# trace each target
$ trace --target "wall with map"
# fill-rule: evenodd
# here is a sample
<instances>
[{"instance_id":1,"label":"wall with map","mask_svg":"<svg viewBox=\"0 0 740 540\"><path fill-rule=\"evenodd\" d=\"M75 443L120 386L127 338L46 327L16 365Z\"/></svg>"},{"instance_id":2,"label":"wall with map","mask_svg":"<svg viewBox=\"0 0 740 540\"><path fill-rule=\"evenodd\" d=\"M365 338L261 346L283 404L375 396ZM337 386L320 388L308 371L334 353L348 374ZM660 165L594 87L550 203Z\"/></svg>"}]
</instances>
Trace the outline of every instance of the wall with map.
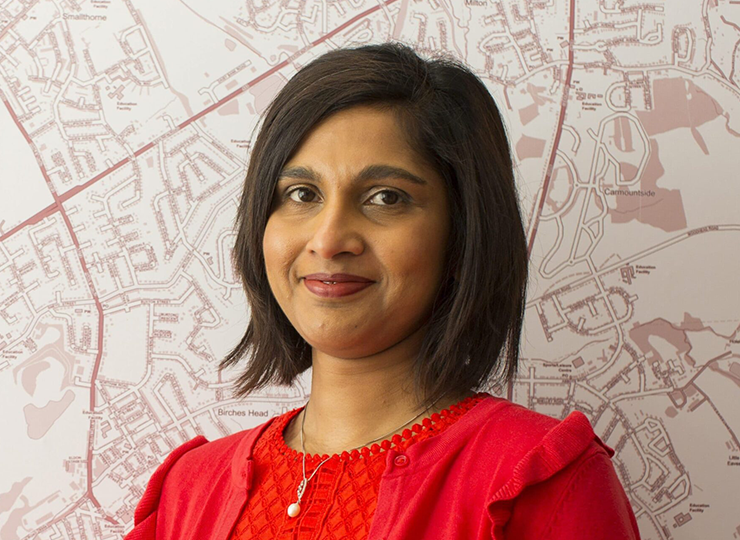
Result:
<instances>
[{"instance_id":1,"label":"wall with map","mask_svg":"<svg viewBox=\"0 0 740 540\"><path fill-rule=\"evenodd\" d=\"M532 270L520 378L502 394L514 401L560 419L576 409L586 414L603 440L617 451L613 459L645 539L740 539L740 248L740 6L736 0L420 0L180 0L3 0L0 4L0 520L1 539L119 539L132 525L133 511L153 470L174 447L198 434L219 438L306 403L308 379L236 401L229 392L233 373L218 374L217 363L244 329L250 315L229 260L234 237L231 225L257 119L276 92L304 63L333 48L394 39L413 45L424 55L441 51L464 60L485 81L500 106L511 136L531 252Z\"/></svg>"}]
</instances>

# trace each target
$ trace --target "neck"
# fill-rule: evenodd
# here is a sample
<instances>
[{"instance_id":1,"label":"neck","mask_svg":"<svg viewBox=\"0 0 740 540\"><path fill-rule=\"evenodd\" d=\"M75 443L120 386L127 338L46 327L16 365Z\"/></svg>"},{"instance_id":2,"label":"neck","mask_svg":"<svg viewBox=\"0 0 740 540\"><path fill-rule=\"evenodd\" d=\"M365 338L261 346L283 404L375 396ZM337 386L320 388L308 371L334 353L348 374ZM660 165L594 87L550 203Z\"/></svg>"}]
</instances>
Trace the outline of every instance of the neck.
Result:
<instances>
[{"instance_id":1,"label":"neck","mask_svg":"<svg viewBox=\"0 0 740 540\"><path fill-rule=\"evenodd\" d=\"M305 414L304 435L305 452L309 454L326 454L330 455L362 446L379 437L388 438L459 401L473 392L462 395L445 395L426 411L416 398L411 387L412 377L411 364L414 356L403 351L391 349L370 357L355 359L336 358L314 350L312 362L312 379L310 400L308 405L289 425L284 434L286 445L298 451L302 451L300 439L301 424ZM408 421L419 415L412 423Z\"/></svg>"}]
</instances>

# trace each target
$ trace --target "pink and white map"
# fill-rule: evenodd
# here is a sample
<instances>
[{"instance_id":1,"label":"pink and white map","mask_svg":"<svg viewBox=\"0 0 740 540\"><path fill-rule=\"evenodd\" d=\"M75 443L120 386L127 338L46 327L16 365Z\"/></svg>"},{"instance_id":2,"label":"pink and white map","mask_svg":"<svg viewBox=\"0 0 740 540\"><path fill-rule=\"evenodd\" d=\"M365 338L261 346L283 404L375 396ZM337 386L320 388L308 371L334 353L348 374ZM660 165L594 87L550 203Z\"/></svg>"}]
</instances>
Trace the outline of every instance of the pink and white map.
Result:
<instances>
[{"instance_id":1,"label":"pink and white map","mask_svg":"<svg viewBox=\"0 0 740 540\"><path fill-rule=\"evenodd\" d=\"M486 82L500 107L510 133L531 250L532 273L519 381L501 394L528 407L561 419L576 408L586 414L603 440L617 451L613 459L645 539L740 539L740 207L740 1L736 0L330 0L0 0L0 487L0 539L118 539L132 527L134 509L153 470L173 448L198 434L219 438L306 403L309 379L237 400L229 392L234 373L219 375L216 366L246 326L250 314L230 263L236 203L259 113L299 67L331 49L395 39L411 44L423 55L445 53L463 60Z\"/></svg>"}]
</instances>

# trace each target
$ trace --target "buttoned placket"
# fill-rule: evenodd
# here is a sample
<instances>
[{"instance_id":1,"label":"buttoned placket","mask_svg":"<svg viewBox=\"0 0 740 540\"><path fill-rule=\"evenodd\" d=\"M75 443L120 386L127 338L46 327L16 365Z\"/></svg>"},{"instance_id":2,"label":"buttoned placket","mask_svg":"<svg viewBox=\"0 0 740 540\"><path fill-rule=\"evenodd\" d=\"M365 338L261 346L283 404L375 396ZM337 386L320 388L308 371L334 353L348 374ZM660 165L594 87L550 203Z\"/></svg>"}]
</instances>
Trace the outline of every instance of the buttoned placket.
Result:
<instances>
[{"instance_id":1,"label":"buttoned placket","mask_svg":"<svg viewBox=\"0 0 740 540\"><path fill-rule=\"evenodd\" d=\"M382 493L384 484L391 482L401 482L405 472L409 471L408 467L411 463L411 459L407 454L392 447L387 450L386 468L381 477L379 493ZM383 515L381 505L376 505L376 510L371 523L368 536L368 540L388 540L390 537L391 529L398 507L399 501L394 500L390 506L391 510L388 515ZM399 490L394 490L395 493L399 493ZM381 509L381 514L378 513L378 509Z\"/></svg>"}]
</instances>

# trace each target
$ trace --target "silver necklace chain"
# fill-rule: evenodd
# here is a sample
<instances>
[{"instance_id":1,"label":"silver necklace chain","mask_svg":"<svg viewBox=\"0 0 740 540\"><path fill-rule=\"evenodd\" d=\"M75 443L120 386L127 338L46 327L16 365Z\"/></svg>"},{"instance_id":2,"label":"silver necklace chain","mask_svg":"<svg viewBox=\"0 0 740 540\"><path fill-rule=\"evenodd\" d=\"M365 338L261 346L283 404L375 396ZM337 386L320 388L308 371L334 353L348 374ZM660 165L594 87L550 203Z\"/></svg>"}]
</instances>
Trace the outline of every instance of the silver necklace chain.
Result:
<instances>
[{"instance_id":1,"label":"silver necklace chain","mask_svg":"<svg viewBox=\"0 0 740 540\"><path fill-rule=\"evenodd\" d=\"M300 503L308 483L314 476L322 465L331 459L331 456L321 461L308 478L306 476L306 455L304 443L304 427L308 401L304 407L301 425L301 447L303 454L303 477L297 489L297 501L288 506L287 512L290 517L296 517L300 512ZM445 394L443 394L428 407L414 417L397 428L384 435L349 450L350 452L359 449L372 443L385 438L397 431L418 418L432 408Z\"/></svg>"}]
</instances>

